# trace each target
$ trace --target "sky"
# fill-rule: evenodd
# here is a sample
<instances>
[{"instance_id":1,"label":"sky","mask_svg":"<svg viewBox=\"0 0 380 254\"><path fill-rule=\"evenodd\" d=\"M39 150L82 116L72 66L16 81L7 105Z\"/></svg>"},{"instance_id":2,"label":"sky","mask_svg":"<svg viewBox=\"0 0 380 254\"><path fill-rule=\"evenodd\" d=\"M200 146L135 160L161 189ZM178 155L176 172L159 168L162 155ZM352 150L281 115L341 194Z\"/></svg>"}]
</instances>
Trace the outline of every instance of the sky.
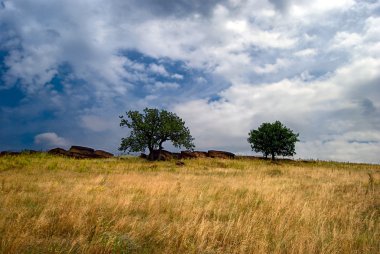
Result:
<instances>
[{"instance_id":1,"label":"sky","mask_svg":"<svg viewBox=\"0 0 380 254\"><path fill-rule=\"evenodd\" d=\"M121 138L128 135L129 129L119 127L119 116L130 110L141 110L146 107L164 109L174 112L185 121L195 139L196 150L219 149L241 154L253 154L247 140L249 130L258 128L263 122L279 121L300 135L294 158L376 163L380 163L380 2L376 0L220 0L112 0L108 1L90 0L0 0L0 150L14 150L29 149L44 150L56 147L68 148L72 145L88 146L117 153ZM174 150L170 144L164 144L165 149Z\"/></svg>"}]
</instances>

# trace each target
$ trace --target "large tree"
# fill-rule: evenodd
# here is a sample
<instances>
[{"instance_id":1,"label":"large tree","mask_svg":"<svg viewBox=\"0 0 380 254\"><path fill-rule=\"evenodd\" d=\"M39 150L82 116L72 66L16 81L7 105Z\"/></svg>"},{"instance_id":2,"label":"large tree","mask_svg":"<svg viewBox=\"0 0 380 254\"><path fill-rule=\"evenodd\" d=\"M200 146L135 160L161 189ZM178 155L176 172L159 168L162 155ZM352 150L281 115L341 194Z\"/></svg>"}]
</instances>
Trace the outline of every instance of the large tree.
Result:
<instances>
[{"instance_id":1,"label":"large tree","mask_svg":"<svg viewBox=\"0 0 380 254\"><path fill-rule=\"evenodd\" d=\"M163 149L163 143L170 140L175 147L184 147L190 150L194 148L193 139L188 128L185 126L185 122L174 113L163 110L145 108L142 113L135 111L130 111L126 112L126 117L120 116L121 121L120 126L126 126L131 130L129 136L121 139L121 144L119 148L120 151L137 152L144 152L147 148L149 151L149 159L154 159L154 151L158 150L158 159L160 158L161 152Z\"/></svg>"},{"instance_id":2,"label":"large tree","mask_svg":"<svg viewBox=\"0 0 380 254\"><path fill-rule=\"evenodd\" d=\"M271 155L273 161L276 155L289 156L293 156L295 153L295 144L298 140L299 133L295 133L291 130L285 126L279 121L272 123L264 123L256 130L251 130L249 133L248 141L251 145L252 150L256 152L262 152L266 159L268 155Z\"/></svg>"}]
</instances>

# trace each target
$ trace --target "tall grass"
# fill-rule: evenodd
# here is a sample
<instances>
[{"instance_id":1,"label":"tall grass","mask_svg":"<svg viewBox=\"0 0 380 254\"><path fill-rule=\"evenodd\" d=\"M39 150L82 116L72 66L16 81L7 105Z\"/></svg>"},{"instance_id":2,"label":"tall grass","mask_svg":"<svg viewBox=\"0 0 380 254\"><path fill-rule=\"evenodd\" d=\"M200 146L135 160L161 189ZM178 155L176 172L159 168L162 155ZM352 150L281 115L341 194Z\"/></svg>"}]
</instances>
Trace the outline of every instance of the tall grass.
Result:
<instances>
[{"instance_id":1,"label":"tall grass","mask_svg":"<svg viewBox=\"0 0 380 254\"><path fill-rule=\"evenodd\" d=\"M380 165L316 162L298 162L286 161L276 164L261 160L243 160L202 159L185 161L185 166L178 166L173 162L147 162L136 158L97 160L79 160L42 155L0 157L0 253L380 253Z\"/></svg>"}]
</instances>

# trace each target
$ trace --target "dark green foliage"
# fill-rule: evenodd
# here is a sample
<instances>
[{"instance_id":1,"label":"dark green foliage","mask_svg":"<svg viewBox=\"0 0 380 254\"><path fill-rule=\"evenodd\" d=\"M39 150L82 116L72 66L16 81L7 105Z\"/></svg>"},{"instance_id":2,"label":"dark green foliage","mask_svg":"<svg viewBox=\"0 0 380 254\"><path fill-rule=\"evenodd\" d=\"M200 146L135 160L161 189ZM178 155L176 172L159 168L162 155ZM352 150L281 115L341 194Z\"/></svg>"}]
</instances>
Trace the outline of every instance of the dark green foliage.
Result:
<instances>
[{"instance_id":1,"label":"dark green foliage","mask_svg":"<svg viewBox=\"0 0 380 254\"><path fill-rule=\"evenodd\" d=\"M144 152L147 148L149 151L149 159L153 159L153 151L157 149L160 153L163 148L162 144L167 141L171 141L175 147L184 147L190 150L194 149L193 139L188 128L185 126L185 122L174 113L163 110L145 108L143 112L141 113L137 111L129 111L125 114L128 117L120 116L121 121L119 126L127 126L131 131L129 137L123 138L119 149L120 151L137 152Z\"/></svg>"},{"instance_id":2,"label":"dark green foliage","mask_svg":"<svg viewBox=\"0 0 380 254\"><path fill-rule=\"evenodd\" d=\"M299 133L296 134L291 130L283 125L280 121L277 121L273 123L264 123L256 130L250 130L249 135L248 141L251 145L252 150L256 152L262 152L266 158L270 154L273 161L276 155L291 156L295 154L295 144L298 140Z\"/></svg>"}]
</instances>

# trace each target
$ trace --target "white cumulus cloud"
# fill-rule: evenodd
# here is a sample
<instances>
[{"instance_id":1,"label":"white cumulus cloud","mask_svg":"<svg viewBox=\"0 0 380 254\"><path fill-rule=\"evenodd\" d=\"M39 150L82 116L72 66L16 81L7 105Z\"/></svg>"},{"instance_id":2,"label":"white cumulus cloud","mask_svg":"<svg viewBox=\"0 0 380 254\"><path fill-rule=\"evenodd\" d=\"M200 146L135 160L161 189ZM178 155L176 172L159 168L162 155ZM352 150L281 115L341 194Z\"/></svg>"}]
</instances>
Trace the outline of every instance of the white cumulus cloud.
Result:
<instances>
[{"instance_id":1,"label":"white cumulus cloud","mask_svg":"<svg viewBox=\"0 0 380 254\"><path fill-rule=\"evenodd\" d=\"M34 139L35 144L40 145L44 147L49 148L56 146L63 147L65 147L69 145L67 140L64 138L57 135L56 133L52 132L45 132L47 133L42 133L35 136Z\"/></svg>"}]
</instances>

